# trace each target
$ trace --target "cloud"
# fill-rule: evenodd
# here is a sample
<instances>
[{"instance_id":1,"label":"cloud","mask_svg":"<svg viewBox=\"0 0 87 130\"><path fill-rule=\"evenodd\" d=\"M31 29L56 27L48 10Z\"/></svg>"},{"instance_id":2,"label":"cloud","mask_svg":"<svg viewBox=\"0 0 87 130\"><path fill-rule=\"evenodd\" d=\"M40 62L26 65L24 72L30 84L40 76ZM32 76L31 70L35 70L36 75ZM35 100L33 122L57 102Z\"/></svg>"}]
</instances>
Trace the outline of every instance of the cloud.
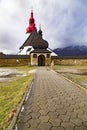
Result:
<instances>
[{"instance_id":1,"label":"cloud","mask_svg":"<svg viewBox=\"0 0 87 130\"><path fill-rule=\"evenodd\" d=\"M63 46L74 45L78 45L76 44L82 45L86 45L87 43L87 7L86 9L87 4L86 0L61 0L49 0L49 2L46 0L32 0L34 1L26 0L27 1L21 0L17 1L13 0L4 0L0 1L0 51L2 51L6 53L18 53L20 47L24 42L28 36L28 35L25 34L25 30L28 25L28 20L30 15L30 11L33 6L35 21L37 28L39 28L39 24L41 24L43 33L43 38L47 40L49 43L51 49L54 48Z\"/></svg>"}]
</instances>

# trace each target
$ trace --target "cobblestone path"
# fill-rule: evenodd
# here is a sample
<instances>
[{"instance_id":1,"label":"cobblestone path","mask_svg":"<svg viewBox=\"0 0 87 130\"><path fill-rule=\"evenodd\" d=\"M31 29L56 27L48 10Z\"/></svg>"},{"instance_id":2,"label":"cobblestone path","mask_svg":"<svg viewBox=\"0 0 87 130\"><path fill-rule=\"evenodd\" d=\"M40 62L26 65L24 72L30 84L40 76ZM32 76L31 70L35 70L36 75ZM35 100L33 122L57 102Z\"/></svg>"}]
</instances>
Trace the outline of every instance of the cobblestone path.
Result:
<instances>
[{"instance_id":1,"label":"cobblestone path","mask_svg":"<svg viewBox=\"0 0 87 130\"><path fill-rule=\"evenodd\" d=\"M25 108L24 111L19 114L18 123L18 130L87 130L87 93L74 85L70 82L68 81L62 76L53 71L49 70L45 67L39 67L37 71L32 90L29 98L25 104Z\"/></svg>"}]
</instances>

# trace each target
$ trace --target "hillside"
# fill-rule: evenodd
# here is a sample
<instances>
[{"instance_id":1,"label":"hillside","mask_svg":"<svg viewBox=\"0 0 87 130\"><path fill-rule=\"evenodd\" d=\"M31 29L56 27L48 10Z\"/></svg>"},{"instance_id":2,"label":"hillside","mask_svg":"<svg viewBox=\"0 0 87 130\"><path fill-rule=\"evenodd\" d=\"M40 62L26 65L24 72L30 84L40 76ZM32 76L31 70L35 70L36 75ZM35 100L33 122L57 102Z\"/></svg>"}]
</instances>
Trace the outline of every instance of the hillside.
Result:
<instances>
[{"instance_id":1,"label":"hillside","mask_svg":"<svg viewBox=\"0 0 87 130\"><path fill-rule=\"evenodd\" d=\"M70 46L62 48L57 48L53 50L54 52L60 56L87 56L87 46Z\"/></svg>"}]
</instances>

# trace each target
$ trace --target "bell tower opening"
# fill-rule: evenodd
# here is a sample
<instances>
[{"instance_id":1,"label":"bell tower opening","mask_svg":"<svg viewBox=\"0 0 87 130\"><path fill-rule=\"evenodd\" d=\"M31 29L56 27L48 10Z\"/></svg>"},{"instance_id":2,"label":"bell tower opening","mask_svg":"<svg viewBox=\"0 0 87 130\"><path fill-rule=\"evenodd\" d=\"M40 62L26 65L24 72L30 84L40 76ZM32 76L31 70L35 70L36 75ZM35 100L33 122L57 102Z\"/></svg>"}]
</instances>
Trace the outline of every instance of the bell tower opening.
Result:
<instances>
[{"instance_id":1,"label":"bell tower opening","mask_svg":"<svg viewBox=\"0 0 87 130\"><path fill-rule=\"evenodd\" d=\"M40 55L39 57L38 55L38 66L45 66L45 56L44 55Z\"/></svg>"}]
</instances>

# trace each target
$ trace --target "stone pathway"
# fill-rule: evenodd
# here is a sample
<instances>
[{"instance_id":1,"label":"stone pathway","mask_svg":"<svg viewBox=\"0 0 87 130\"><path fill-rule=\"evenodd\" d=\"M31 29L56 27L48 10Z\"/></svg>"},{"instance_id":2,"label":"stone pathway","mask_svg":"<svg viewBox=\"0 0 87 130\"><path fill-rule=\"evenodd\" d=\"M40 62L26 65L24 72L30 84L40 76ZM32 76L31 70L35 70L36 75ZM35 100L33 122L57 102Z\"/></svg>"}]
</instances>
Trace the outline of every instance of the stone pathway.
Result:
<instances>
[{"instance_id":1,"label":"stone pathway","mask_svg":"<svg viewBox=\"0 0 87 130\"><path fill-rule=\"evenodd\" d=\"M19 114L18 123L18 130L87 130L87 93L74 85L70 82L65 79L64 78L64 77L60 75L55 72L50 70L45 67L39 67L37 71L32 90L30 94L30 97L24 105L25 108L24 111Z\"/></svg>"}]
</instances>

